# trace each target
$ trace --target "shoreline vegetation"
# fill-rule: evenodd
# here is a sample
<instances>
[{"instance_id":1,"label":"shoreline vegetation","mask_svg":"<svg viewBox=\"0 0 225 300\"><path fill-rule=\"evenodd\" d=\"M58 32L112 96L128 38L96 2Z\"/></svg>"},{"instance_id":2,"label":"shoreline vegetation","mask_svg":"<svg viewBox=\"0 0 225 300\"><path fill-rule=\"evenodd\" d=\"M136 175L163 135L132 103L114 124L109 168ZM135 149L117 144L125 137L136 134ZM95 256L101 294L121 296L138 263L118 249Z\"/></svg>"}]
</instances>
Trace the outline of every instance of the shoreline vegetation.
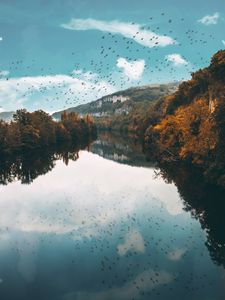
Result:
<instances>
[{"instance_id":1,"label":"shoreline vegetation","mask_svg":"<svg viewBox=\"0 0 225 300\"><path fill-rule=\"evenodd\" d=\"M89 114L81 118L76 112L62 112L60 121L54 121L52 117L43 111L29 112L23 109L16 112L13 117L13 121L9 123L0 120L0 152L1 158L34 152L46 150L61 154L63 150L71 151L79 149L79 145L88 144L97 137L97 131L109 131L136 136L143 144L144 151L148 160L157 162L160 167L170 167L179 163L197 167L201 172L206 182L225 188L225 86L225 50L220 50L212 57L210 66L192 74L192 79L180 84L176 92L149 104L148 108L144 105L137 106L127 114L108 117L94 118Z\"/></svg>"},{"instance_id":2,"label":"shoreline vegetation","mask_svg":"<svg viewBox=\"0 0 225 300\"><path fill-rule=\"evenodd\" d=\"M60 147L52 147L45 149L35 149L31 151L5 157L1 157L0 162L0 185L6 185L15 181L19 181L23 184L29 184L33 182L36 178L49 172L53 170L58 160L62 160L65 165L69 165L69 161L76 161L79 157L79 151L88 147L90 143L86 141L81 144L77 145L65 145L65 144Z\"/></svg>"},{"instance_id":3,"label":"shoreline vegetation","mask_svg":"<svg viewBox=\"0 0 225 300\"><path fill-rule=\"evenodd\" d=\"M162 178L167 183L172 183L176 186L184 207L184 211L189 211L194 218L198 219L203 229L207 231L207 236L206 245L213 260L216 264L225 266L225 248L220 246L225 244L225 235L222 229L225 225L224 211L225 209L225 190L219 187L207 183L201 171L193 165L188 165L180 161L158 167L154 165L147 165L140 141L128 137L106 132L107 133L99 133L96 143L91 143L89 150L93 153L97 154L105 158L131 166L152 167L155 169L155 178ZM73 148L62 145L62 149L35 150L28 154L26 153L14 156L5 160L0 160L0 185L5 185L19 180L22 184L30 184L40 176L52 171L56 165L57 160L61 160L67 165L71 161L75 161L79 159L79 150L88 147L84 144Z\"/></svg>"},{"instance_id":4,"label":"shoreline vegetation","mask_svg":"<svg viewBox=\"0 0 225 300\"><path fill-rule=\"evenodd\" d=\"M45 112L41 110L29 112L24 109L17 110L13 117L13 121L9 122L0 121L0 152L1 158L13 156L22 155L29 153L44 151L49 152L62 152L62 149L69 151L71 149L78 149L79 146L88 145L90 141L94 139L97 133L93 118L89 115L80 118L77 113L73 112L69 113L63 112L61 116L61 121L58 122L53 120L52 117Z\"/></svg>"},{"instance_id":5,"label":"shoreline vegetation","mask_svg":"<svg viewBox=\"0 0 225 300\"><path fill-rule=\"evenodd\" d=\"M157 101L156 103L150 104L148 109L140 107L132 110L129 114L102 118L97 120L96 123L99 130L113 131L140 136L144 142L145 153L149 159L155 160L162 165L170 165L175 162L180 162L195 166L200 169L206 181L225 188L225 99L225 50L220 50L212 57L210 66L200 70L192 74L192 79L180 84L176 92Z\"/></svg>"}]
</instances>

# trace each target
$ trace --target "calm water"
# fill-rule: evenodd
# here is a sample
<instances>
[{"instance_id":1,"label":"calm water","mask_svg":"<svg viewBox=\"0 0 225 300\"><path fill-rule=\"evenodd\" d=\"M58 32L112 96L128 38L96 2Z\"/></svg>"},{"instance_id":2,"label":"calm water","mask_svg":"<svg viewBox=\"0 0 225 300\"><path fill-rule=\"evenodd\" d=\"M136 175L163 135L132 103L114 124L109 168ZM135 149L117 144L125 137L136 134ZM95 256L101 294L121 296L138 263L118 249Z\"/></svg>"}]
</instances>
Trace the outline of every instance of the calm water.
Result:
<instances>
[{"instance_id":1,"label":"calm water","mask_svg":"<svg viewBox=\"0 0 225 300\"><path fill-rule=\"evenodd\" d=\"M224 243L224 229L219 221L224 215L224 211L219 210L219 217L212 215L210 206L204 207L210 191L203 198L203 204L195 204L197 188L199 194L206 190L197 184L190 186L187 181L178 181L179 192L174 183L164 175L160 176L154 168L154 163L146 162L140 145L105 135L95 142L89 151L81 150L78 155L68 154L74 160L52 159L26 164L22 178L31 184L22 184L21 174L17 174L21 167L15 172L2 172L2 177L11 177L9 184L0 186L1 195L0 204L0 299L5 300L37 300L101 300L164 299L225 300ZM220 192L215 192L216 197L223 200ZM175 172L179 179L186 178L185 174L181 176ZM32 168L38 165L36 174Z\"/></svg>"}]
</instances>

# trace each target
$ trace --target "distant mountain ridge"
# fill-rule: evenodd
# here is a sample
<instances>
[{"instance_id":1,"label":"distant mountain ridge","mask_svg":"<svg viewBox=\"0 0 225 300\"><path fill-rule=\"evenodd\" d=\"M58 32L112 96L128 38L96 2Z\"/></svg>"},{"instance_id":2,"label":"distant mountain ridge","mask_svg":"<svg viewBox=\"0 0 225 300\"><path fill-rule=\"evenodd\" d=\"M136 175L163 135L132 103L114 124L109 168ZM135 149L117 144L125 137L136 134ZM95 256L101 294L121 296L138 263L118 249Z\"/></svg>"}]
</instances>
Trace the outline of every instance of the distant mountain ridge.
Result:
<instances>
[{"instance_id":1,"label":"distant mountain ridge","mask_svg":"<svg viewBox=\"0 0 225 300\"><path fill-rule=\"evenodd\" d=\"M141 102L151 102L156 101L162 97L170 94L177 90L179 84L177 81L176 83L160 84L155 84L147 85L139 87L135 87L129 88L125 90L116 92L112 94L104 96L97 100L84 104L69 108L65 110L68 113L72 112L76 112L81 115L87 114L91 114L96 117L102 117L115 115L128 114L135 104ZM52 117L56 119L60 119L62 111L64 110L52 113Z\"/></svg>"},{"instance_id":2,"label":"distant mountain ridge","mask_svg":"<svg viewBox=\"0 0 225 300\"><path fill-rule=\"evenodd\" d=\"M0 112L0 120L7 121L11 121L13 119L13 115L16 113L13 111L6 111L4 112Z\"/></svg>"},{"instance_id":3,"label":"distant mountain ridge","mask_svg":"<svg viewBox=\"0 0 225 300\"><path fill-rule=\"evenodd\" d=\"M87 114L91 114L96 117L114 116L115 115L128 114L135 104L146 102L147 103L156 101L162 97L166 96L172 93L177 90L179 84L177 81L176 83L160 84L153 84L137 87L133 87L104 96L97 100L84 104L83 104L53 113L52 117L58 120L61 118L61 114L64 110L68 113L72 112L76 112L81 115ZM16 111L5 111L0 113L0 120L7 121L11 121Z\"/></svg>"}]
</instances>

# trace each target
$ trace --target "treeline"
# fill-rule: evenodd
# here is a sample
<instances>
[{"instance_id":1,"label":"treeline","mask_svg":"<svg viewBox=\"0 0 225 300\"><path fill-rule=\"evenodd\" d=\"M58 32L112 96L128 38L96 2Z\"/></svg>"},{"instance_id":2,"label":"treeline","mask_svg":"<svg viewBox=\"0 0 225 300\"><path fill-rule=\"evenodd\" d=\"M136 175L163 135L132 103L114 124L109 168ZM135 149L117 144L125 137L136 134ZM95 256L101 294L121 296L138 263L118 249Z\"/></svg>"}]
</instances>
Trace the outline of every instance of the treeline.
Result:
<instances>
[{"instance_id":1,"label":"treeline","mask_svg":"<svg viewBox=\"0 0 225 300\"><path fill-rule=\"evenodd\" d=\"M184 161L199 166L204 174L206 179L221 186L225 187L225 85L225 51L221 50L212 57L210 66L192 74L192 79L180 85L178 91L164 99L158 106L158 110L160 114L157 120L146 129L145 134L145 140L148 151L155 155L157 159L163 162L168 162L176 160Z\"/></svg>"},{"instance_id":2,"label":"treeline","mask_svg":"<svg viewBox=\"0 0 225 300\"><path fill-rule=\"evenodd\" d=\"M190 212L192 216L198 220L206 234L206 240L205 244L208 249L212 259L215 263L225 267L225 231L220 229L225 228L225 220L224 216L225 206L225 190L217 186L211 184L205 180L204 175L201 170L194 165L177 162L160 167L160 171L156 174L164 179L168 183L174 182L183 201L184 209Z\"/></svg>"},{"instance_id":3,"label":"treeline","mask_svg":"<svg viewBox=\"0 0 225 300\"><path fill-rule=\"evenodd\" d=\"M9 122L0 121L0 154L5 154L3 155L18 153L27 151L53 147L60 147L64 144L72 144L77 145L92 138L96 135L96 127L91 116L87 115L81 118L74 112L68 114L64 111L61 116L61 121L57 122L53 120L51 116L44 111L40 110L33 112L29 112L24 109L17 110L13 117L13 121Z\"/></svg>"},{"instance_id":4,"label":"treeline","mask_svg":"<svg viewBox=\"0 0 225 300\"><path fill-rule=\"evenodd\" d=\"M148 116L151 114L153 117L153 114L149 112L151 106L152 108L154 104L149 104L149 101L142 101L142 102L134 104L132 109L131 110L128 114L123 114L117 115L98 118L97 117L95 121L97 126L99 130L121 132L119 133L125 134L129 133L136 134L143 136L145 131L149 124L145 122L145 118L147 122Z\"/></svg>"},{"instance_id":5,"label":"treeline","mask_svg":"<svg viewBox=\"0 0 225 300\"><path fill-rule=\"evenodd\" d=\"M110 130L118 130L136 133L144 138L146 151L148 155L162 163L168 163L172 161L183 161L197 165L201 168L207 180L225 187L225 85L225 50L221 50L212 57L210 66L200 70L192 74L192 79L181 84L176 92L171 95L167 96L146 108L137 107L128 116L121 116L116 119L104 119L98 127Z\"/></svg>"},{"instance_id":6,"label":"treeline","mask_svg":"<svg viewBox=\"0 0 225 300\"><path fill-rule=\"evenodd\" d=\"M23 184L29 184L35 180L38 176L43 175L51 171L55 166L57 160L62 160L67 166L70 161L76 161L79 157L79 150L84 149L88 145L84 144L79 146L71 145L62 145L62 147L57 147L57 149L52 148L44 149L34 150L28 154L27 152L23 152L17 155L7 156L7 160L5 156L0 158L0 185L6 185L12 182L19 181Z\"/></svg>"}]
</instances>

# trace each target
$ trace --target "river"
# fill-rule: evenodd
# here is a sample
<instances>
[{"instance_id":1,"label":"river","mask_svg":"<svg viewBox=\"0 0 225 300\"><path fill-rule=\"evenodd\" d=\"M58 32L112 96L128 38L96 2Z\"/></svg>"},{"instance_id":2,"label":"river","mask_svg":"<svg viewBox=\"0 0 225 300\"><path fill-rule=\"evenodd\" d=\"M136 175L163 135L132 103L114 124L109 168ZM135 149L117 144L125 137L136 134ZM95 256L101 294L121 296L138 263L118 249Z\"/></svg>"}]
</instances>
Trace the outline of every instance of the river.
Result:
<instances>
[{"instance_id":1,"label":"river","mask_svg":"<svg viewBox=\"0 0 225 300\"><path fill-rule=\"evenodd\" d=\"M42 157L32 163L28 163L22 175L12 168L6 172L1 167L1 176L5 184L0 186L0 300L120 300L147 299L225 300L224 228L220 222L224 215L223 206L220 202L225 199L221 191L212 191L216 199L209 197L211 190L207 191L197 183L193 185L183 178L193 178L175 171L174 178L156 168L154 162L146 161L139 142L103 134L87 149L74 154L67 154L67 159L60 157L50 162ZM218 215L212 208L212 201L218 201ZM197 202L196 194L202 197ZM173 180L177 176L177 182Z\"/></svg>"}]
</instances>

